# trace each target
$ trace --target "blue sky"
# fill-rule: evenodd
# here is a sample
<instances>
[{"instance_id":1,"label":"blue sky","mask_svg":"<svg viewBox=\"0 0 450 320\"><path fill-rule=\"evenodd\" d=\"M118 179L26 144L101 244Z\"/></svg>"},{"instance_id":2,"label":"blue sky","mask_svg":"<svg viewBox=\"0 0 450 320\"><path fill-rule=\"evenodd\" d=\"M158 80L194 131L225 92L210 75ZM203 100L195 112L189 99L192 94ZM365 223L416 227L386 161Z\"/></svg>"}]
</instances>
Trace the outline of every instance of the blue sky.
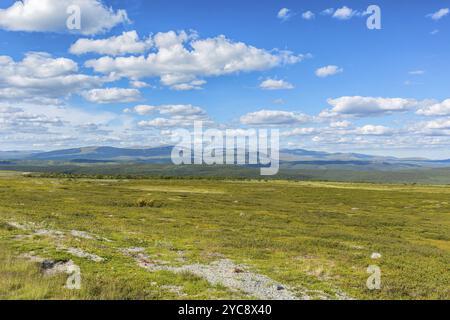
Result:
<instances>
[{"instance_id":1,"label":"blue sky","mask_svg":"<svg viewBox=\"0 0 450 320\"><path fill-rule=\"evenodd\" d=\"M217 1L185 0L175 1L25 0L21 3L8 0L0 3L0 150L23 149L45 150L87 145L150 146L170 143L170 131L180 127L189 128L195 120L203 120L207 126L223 128L273 127L282 130L282 146L339 152L353 151L387 155L450 158L450 102L449 98L450 50L450 1L363 1L359 0L335 1ZM381 8L381 30L368 30L366 9L373 3ZM81 8L81 29L68 30L66 8L74 4Z\"/></svg>"}]
</instances>

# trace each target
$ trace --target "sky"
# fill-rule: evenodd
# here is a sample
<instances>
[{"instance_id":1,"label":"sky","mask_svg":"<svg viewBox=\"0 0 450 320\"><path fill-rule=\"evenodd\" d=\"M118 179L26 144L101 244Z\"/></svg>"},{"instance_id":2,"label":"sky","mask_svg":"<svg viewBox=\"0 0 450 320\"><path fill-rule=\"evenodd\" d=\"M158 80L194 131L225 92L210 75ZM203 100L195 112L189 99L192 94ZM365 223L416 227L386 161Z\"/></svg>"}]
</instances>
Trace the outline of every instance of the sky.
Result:
<instances>
[{"instance_id":1,"label":"sky","mask_svg":"<svg viewBox=\"0 0 450 320\"><path fill-rule=\"evenodd\" d=\"M175 1L111 0L0 0L0 150L49 150L87 146L147 147L172 144L171 131L181 128L192 129L194 121L203 121L205 126L222 129L275 128L281 130L281 147L340 152L356 152L404 157L450 158L450 0L389 0L301 1L264 0L228 1L182 0ZM376 18L381 24L376 28L368 28L367 20ZM379 16L368 10L369 4L379 7Z\"/></svg>"}]
</instances>

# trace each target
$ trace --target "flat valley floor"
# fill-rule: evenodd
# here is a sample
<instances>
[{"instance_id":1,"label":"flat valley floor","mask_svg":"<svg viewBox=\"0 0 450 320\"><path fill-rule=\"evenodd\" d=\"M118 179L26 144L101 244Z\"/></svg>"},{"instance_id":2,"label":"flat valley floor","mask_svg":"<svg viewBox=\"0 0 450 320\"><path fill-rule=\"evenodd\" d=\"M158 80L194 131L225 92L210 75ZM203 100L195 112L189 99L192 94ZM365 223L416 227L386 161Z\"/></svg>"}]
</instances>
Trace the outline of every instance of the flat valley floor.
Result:
<instances>
[{"instance_id":1,"label":"flat valley floor","mask_svg":"<svg viewBox=\"0 0 450 320\"><path fill-rule=\"evenodd\" d=\"M408 299L450 299L450 186L393 185L314 182L238 180L166 179L119 180L27 177L17 173L1 172L0 180L0 299ZM379 267L381 277L381 290L369 290L366 283L371 274L367 270L369 266ZM68 278L74 277L74 270L79 270L80 290L68 288Z\"/></svg>"}]
</instances>

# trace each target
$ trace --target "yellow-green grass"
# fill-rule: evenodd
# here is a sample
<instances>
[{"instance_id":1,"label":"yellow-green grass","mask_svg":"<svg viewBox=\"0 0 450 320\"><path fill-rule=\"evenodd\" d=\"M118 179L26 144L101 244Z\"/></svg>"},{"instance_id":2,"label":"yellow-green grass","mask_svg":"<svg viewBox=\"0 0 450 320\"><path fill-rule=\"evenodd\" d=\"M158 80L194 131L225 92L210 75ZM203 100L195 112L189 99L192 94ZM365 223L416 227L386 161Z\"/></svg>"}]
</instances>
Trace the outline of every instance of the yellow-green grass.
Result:
<instances>
[{"instance_id":1,"label":"yellow-green grass","mask_svg":"<svg viewBox=\"0 0 450 320\"><path fill-rule=\"evenodd\" d=\"M202 299L249 298L244 295L221 286L213 286L203 279L187 274L176 274L166 271L149 272L139 267L134 260L120 252L123 248L144 247L148 256L176 265L212 262L223 257L248 266L255 272L265 275L298 291L306 289L332 295L339 290L358 299L449 299L450 267L450 200L449 187L279 181L228 181L147 179L143 180L48 179L0 175L0 245L3 252L0 257L0 299ZM57 260L73 260L82 269L82 291L71 291L63 288L66 276L42 277L37 264L16 257L30 252L42 257ZM42 228L65 231L67 236L61 240L13 228L6 222L37 223ZM367 266L377 264L382 271L382 289L372 292L366 288ZM103 257L107 260L99 263L76 257L57 248L62 246L80 248ZM70 236L70 230L84 231L112 240L82 239ZM167 289L170 285L181 289L183 296ZM382 259L370 259L373 252L381 253ZM33 235L28 238L17 235ZM184 260L179 260L181 251Z\"/></svg>"}]
</instances>

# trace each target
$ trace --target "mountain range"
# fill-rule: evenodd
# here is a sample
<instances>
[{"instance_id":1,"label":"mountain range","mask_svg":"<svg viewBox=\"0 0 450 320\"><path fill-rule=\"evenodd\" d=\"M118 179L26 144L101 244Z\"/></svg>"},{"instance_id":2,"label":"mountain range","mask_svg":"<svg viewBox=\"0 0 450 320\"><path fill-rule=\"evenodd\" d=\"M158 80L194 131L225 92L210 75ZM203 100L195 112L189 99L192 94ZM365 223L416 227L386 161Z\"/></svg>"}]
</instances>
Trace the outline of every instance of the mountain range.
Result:
<instances>
[{"instance_id":1,"label":"mountain range","mask_svg":"<svg viewBox=\"0 0 450 320\"><path fill-rule=\"evenodd\" d=\"M111 162L132 162L165 164L171 163L171 158L172 146L164 146L152 148L125 148L105 147L86 147L58 150L47 152L31 151L27 152L19 151L0 151L0 160L43 161L58 161L80 163ZM308 166L327 166L331 168L346 166L347 167L357 167L378 168L383 167L390 168L441 167L450 166L450 160L432 160L421 158L402 158L377 156L354 153L331 153L320 151L313 151L302 149L284 149L280 151L280 159L282 166L293 169Z\"/></svg>"}]
</instances>

